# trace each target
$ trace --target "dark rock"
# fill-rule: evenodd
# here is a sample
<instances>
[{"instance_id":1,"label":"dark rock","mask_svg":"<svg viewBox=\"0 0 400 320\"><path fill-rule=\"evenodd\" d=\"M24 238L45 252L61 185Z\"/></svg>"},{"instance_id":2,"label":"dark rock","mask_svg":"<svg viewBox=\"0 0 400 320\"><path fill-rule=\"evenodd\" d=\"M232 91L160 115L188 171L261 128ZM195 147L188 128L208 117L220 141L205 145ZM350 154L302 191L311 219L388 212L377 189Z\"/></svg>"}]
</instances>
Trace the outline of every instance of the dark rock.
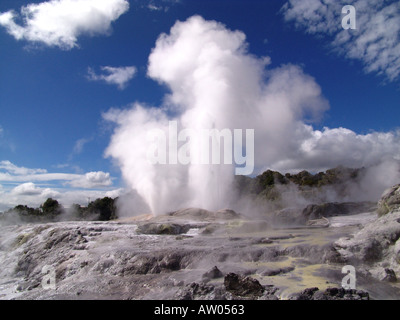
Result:
<instances>
[{"instance_id":1,"label":"dark rock","mask_svg":"<svg viewBox=\"0 0 400 320\"><path fill-rule=\"evenodd\" d=\"M186 267L186 263L184 259L191 256L191 252L170 252L160 252L151 254L147 253L142 254L138 254L131 258L127 258L125 263L120 261L124 258L120 257L114 259L119 261L118 268L113 271L113 274L118 275L126 276L133 275L139 275L154 274L167 273L180 270ZM104 270L101 267L96 270Z\"/></svg>"},{"instance_id":2,"label":"dark rock","mask_svg":"<svg viewBox=\"0 0 400 320\"><path fill-rule=\"evenodd\" d=\"M80 232L81 231L78 231L78 235L75 241L76 244L83 244L88 242L89 241L85 238L83 236Z\"/></svg>"},{"instance_id":3,"label":"dark rock","mask_svg":"<svg viewBox=\"0 0 400 320\"><path fill-rule=\"evenodd\" d=\"M176 300L232 300L232 295L228 292L221 286L209 285L203 283L199 283L193 282L177 292L174 298Z\"/></svg>"},{"instance_id":4,"label":"dark rock","mask_svg":"<svg viewBox=\"0 0 400 320\"><path fill-rule=\"evenodd\" d=\"M310 288L306 289L301 292L290 297L291 300L369 300L369 293L359 290L355 290L349 289L349 290L342 288L328 288L324 291L320 291L318 288L314 287L315 288Z\"/></svg>"},{"instance_id":5,"label":"dark rock","mask_svg":"<svg viewBox=\"0 0 400 320\"><path fill-rule=\"evenodd\" d=\"M253 244L271 244L275 242L269 238L260 238L258 239L254 239L252 243Z\"/></svg>"},{"instance_id":6,"label":"dark rock","mask_svg":"<svg viewBox=\"0 0 400 320\"><path fill-rule=\"evenodd\" d=\"M181 264L182 256L179 255L179 253L173 253L168 255L160 262L162 263L159 264L162 269L163 269L171 271L176 271L181 269Z\"/></svg>"},{"instance_id":7,"label":"dark rock","mask_svg":"<svg viewBox=\"0 0 400 320\"><path fill-rule=\"evenodd\" d=\"M263 276L274 276L282 274L285 274L290 272L294 270L296 268L292 267L285 267L283 268L273 269L269 269L265 270L260 274Z\"/></svg>"},{"instance_id":8,"label":"dark rock","mask_svg":"<svg viewBox=\"0 0 400 320\"><path fill-rule=\"evenodd\" d=\"M17 286L16 291L19 292L25 291L28 290L29 287L31 287L31 283L29 282L24 282L22 283L21 283Z\"/></svg>"},{"instance_id":9,"label":"dark rock","mask_svg":"<svg viewBox=\"0 0 400 320\"><path fill-rule=\"evenodd\" d=\"M223 209L221 210L220 210L215 213L217 219L218 218L226 220L235 219L236 219L240 218L240 214L236 213L234 210L228 209Z\"/></svg>"},{"instance_id":10,"label":"dark rock","mask_svg":"<svg viewBox=\"0 0 400 320\"><path fill-rule=\"evenodd\" d=\"M317 220L323 217L327 218L336 216L361 213L366 212L371 212L375 210L376 206L374 203L368 202L347 202L343 203L334 203L312 204L304 208L286 208L274 213L274 220L275 224L288 225L305 225L310 220Z\"/></svg>"},{"instance_id":11,"label":"dark rock","mask_svg":"<svg viewBox=\"0 0 400 320\"><path fill-rule=\"evenodd\" d=\"M184 235L179 235L174 238L177 240L183 240L192 238L192 236Z\"/></svg>"},{"instance_id":12,"label":"dark rock","mask_svg":"<svg viewBox=\"0 0 400 320\"><path fill-rule=\"evenodd\" d=\"M212 292L215 288L214 286L210 285L194 283L193 282L190 286L193 290L193 294L203 296L208 294Z\"/></svg>"},{"instance_id":13,"label":"dark rock","mask_svg":"<svg viewBox=\"0 0 400 320\"><path fill-rule=\"evenodd\" d=\"M349 202L345 203L335 203L313 204L308 206L302 211L302 215L305 220L306 221L315 219L319 219L323 217L327 218L330 217L350 214L354 215L355 214L371 211L374 209L375 205L369 202Z\"/></svg>"},{"instance_id":14,"label":"dark rock","mask_svg":"<svg viewBox=\"0 0 400 320\"><path fill-rule=\"evenodd\" d=\"M314 288L308 288L304 290L299 294L298 294L294 300L312 300L313 297L315 293L316 292L320 289L316 287L312 287Z\"/></svg>"},{"instance_id":15,"label":"dark rock","mask_svg":"<svg viewBox=\"0 0 400 320\"><path fill-rule=\"evenodd\" d=\"M175 299L178 300L183 300L185 301L194 300L193 294L192 290L188 289L184 290L181 290L176 294Z\"/></svg>"},{"instance_id":16,"label":"dark rock","mask_svg":"<svg viewBox=\"0 0 400 320\"><path fill-rule=\"evenodd\" d=\"M75 250L79 250L77 251L81 250L85 250L88 248L84 245L76 245L72 248Z\"/></svg>"},{"instance_id":17,"label":"dark rock","mask_svg":"<svg viewBox=\"0 0 400 320\"><path fill-rule=\"evenodd\" d=\"M202 276L204 280L210 280L220 278L224 276L222 272L216 267L218 266L214 266L212 269L207 272Z\"/></svg>"},{"instance_id":18,"label":"dark rock","mask_svg":"<svg viewBox=\"0 0 400 320\"><path fill-rule=\"evenodd\" d=\"M141 225L138 228L138 233L146 234L159 235L177 235L181 234L186 233L189 231L190 227L189 225L173 224L167 223L161 224L163 223L149 223Z\"/></svg>"},{"instance_id":19,"label":"dark rock","mask_svg":"<svg viewBox=\"0 0 400 320\"><path fill-rule=\"evenodd\" d=\"M272 237L269 237L268 239L273 241L278 240L286 240L295 238L296 237L291 234L287 235L279 236Z\"/></svg>"},{"instance_id":20,"label":"dark rock","mask_svg":"<svg viewBox=\"0 0 400 320\"><path fill-rule=\"evenodd\" d=\"M328 263L343 263L347 262L345 260L335 247L331 245L326 251L323 256L323 262Z\"/></svg>"},{"instance_id":21,"label":"dark rock","mask_svg":"<svg viewBox=\"0 0 400 320\"><path fill-rule=\"evenodd\" d=\"M372 238L364 244L365 245L361 248L360 253L364 261L368 263L371 263L379 261L382 257L382 249L383 251L382 245L379 241L373 238Z\"/></svg>"},{"instance_id":22,"label":"dark rock","mask_svg":"<svg viewBox=\"0 0 400 320\"><path fill-rule=\"evenodd\" d=\"M263 286L256 279L249 277L244 277L240 275L234 273L230 273L224 277L224 283L226 290L237 296L258 297L262 296L265 290Z\"/></svg>"},{"instance_id":23,"label":"dark rock","mask_svg":"<svg viewBox=\"0 0 400 320\"><path fill-rule=\"evenodd\" d=\"M325 294L329 296L334 296L343 297L345 293L343 288L328 288L325 290Z\"/></svg>"},{"instance_id":24,"label":"dark rock","mask_svg":"<svg viewBox=\"0 0 400 320\"><path fill-rule=\"evenodd\" d=\"M279 300L279 299L276 294L277 293L279 289L273 285L268 285L264 287L265 289L264 294L258 299L261 300Z\"/></svg>"},{"instance_id":25,"label":"dark rock","mask_svg":"<svg viewBox=\"0 0 400 320\"><path fill-rule=\"evenodd\" d=\"M392 282L397 282L397 278L396 274L393 269L385 268L381 274L381 281Z\"/></svg>"}]
</instances>

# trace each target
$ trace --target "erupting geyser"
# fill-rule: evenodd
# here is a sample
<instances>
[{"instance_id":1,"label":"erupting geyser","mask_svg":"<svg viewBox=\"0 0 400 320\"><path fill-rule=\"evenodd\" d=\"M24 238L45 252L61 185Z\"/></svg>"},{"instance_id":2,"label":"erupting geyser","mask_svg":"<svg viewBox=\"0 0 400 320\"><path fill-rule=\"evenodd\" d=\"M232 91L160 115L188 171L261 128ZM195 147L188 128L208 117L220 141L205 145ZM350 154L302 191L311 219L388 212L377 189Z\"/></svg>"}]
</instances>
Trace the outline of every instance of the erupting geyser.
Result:
<instances>
[{"instance_id":1,"label":"erupting geyser","mask_svg":"<svg viewBox=\"0 0 400 320\"><path fill-rule=\"evenodd\" d=\"M229 30L222 24L195 16L184 22L176 22L169 34L161 34L149 58L148 76L169 88L171 93L166 96L162 107L150 107L137 103L125 110L112 109L103 115L105 119L115 123L116 127L105 155L116 160L129 187L137 191L146 202L154 214L161 214L187 207L198 207L214 211L226 207L231 207L235 196L232 192L232 183L236 169L250 167L255 174L269 167L284 172L307 169L316 172L341 165L352 167L375 165L387 155L399 154L397 146L399 138L397 133L373 133L361 136L344 128L315 130L308 123L319 118L330 107L316 81L298 67L290 64L270 69L270 57L258 58L248 52L243 32ZM210 136L213 146L202 143L201 134L205 130L216 133ZM171 122L175 125L178 133L177 137L170 134ZM211 153L223 150L218 160L214 161ZM203 157L199 154L209 155L208 161L192 161ZM225 151L230 143L235 156ZM236 139L234 133L241 133L241 139Z\"/></svg>"}]
</instances>

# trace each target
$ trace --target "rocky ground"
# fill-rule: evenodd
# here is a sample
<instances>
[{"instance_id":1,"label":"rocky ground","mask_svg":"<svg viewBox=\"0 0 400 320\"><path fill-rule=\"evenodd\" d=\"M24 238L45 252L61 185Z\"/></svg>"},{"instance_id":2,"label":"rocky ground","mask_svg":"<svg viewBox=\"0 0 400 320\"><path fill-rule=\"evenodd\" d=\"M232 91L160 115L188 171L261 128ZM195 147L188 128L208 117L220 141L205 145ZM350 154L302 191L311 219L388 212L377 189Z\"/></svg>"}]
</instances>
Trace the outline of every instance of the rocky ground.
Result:
<instances>
[{"instance_id":1,"label":"rocky ground","mask_svg":"<svg viewBox=\"0 0 400 320\"><path fill-rule=\"evenodd\" d=\"M400 287L396 279L399 274L400 211L391 212L377 219L376 212L366 213L361 210L346 210L331 203L326 211L332 223L329 228L308 228L303 224L305 216L315 218L322 212L320 207L316 207L277 215L299 223L288 228L276 223L277 219L254 220L230 210L214 212L198 209L187 209L159 217L144 216L112 222L67 222L1 227L0 232L0 299L265 299L289 299L310 300L333 299L396 299L400 297ZM343 266L353 264L357 272L357 290L344 290L341 286L344 275L341 271ZM52 275L50 271L54 271L55 287L47 288L51 281L46 282Z\"/></svg>"},{"instance_id":2,"label":"rocky ground","mask_svg":"<svg viewBox=\"0 0 400 320\"><path fill-rule=\"evenodd\" d=\"M358 232L348 237L341 238L334 244L335 248L348 263L360 266L360 272L370 275L374 278L384 282L397 283L397 279L400 274L400 184L387 190L382 197L378 204L378 210L379 218L368 223Z\"/></svg>"}]
</instances>

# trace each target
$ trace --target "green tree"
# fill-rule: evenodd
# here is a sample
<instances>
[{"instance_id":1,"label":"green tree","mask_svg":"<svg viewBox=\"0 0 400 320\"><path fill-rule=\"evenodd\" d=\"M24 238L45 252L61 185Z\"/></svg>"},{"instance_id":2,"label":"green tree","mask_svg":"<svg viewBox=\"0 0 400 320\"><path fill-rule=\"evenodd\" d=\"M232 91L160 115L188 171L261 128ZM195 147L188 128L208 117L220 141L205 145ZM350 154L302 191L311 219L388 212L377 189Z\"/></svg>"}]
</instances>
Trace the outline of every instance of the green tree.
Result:
<instances>
[{"instance_id":1,"label":"green tree","mask_svg":"<svg viewBox=\"0 0 400 320\"><path fill-rule=\"evenodd\" d=\"M40 215L40 211L37 209L31 208L25 205L17 205L17 206L10 210L8 211L10 212L14 212L21 216L36 216Z\"/></svg>"},{"instance_id":2,"label":"green tree","mask_svg":"<svg viewBox=\"0 0 400 320\"><path fill-rule=\"evenodd\" d=\"M63 208L58 202L58 201L51 198L48 198L40 207L43 215L48 216L55 216L60 214L63 212Z\"/></svg>"},{"instance_id":3,"label":"green tree","mask_svg":"<svg viewBox=\"0 0 400 320\"><path fill-rule=\"evenodd\" d=\"M90 203L88 207L88 211L91 213L99 214L99 220L104 221L112 220L117 218L115 203L115 200L111 198L107 197L100 199L96 199L95 201Z\"/></svg>"}]
</instances>

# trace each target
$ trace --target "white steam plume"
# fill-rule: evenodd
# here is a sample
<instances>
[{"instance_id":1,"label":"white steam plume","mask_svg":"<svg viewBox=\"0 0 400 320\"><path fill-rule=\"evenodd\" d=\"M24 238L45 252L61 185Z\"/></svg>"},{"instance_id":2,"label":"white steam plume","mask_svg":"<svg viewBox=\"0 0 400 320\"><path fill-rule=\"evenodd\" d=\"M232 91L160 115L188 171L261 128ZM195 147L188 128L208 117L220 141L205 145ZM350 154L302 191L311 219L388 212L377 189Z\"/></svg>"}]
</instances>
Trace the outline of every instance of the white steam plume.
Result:
<instances>
[{"instance_id":1,"label":"white steam plume","mask_svg":"<svg viewBox=\"0 0 400 320\"><path fill-rule=\"evenodd\" d=\"M322 96L320 88L313 78L305 74L298 66L284 65L274 69L268 69L269 57L258 58L248 53L244 34L239 31L230 31L223 25L214 21L206 21L197 15L184 22L177 22L168 34L161 34L149 58L148 75L160 83L168 86L171 92L166 98L163 108L152 108L137 104L127 110L111 110L103 115L105 119L115 123L116 128L106 154L116 160L122 171L123 176L131 188L136 190L146 201L153 213L159 214L189 206L200 207L211 210L219 209L228 205L235 164L229 165L151 165L147 158L149 147L147 132L157 130L167 133L170 120L176 120L180 129L255 129L255 174L266 168L278 167L283 170L298 169L316 154L317 160L310 162L313 167L305 167L311 170L327 169L324 160L335 159L338 165L344 163L368 165L378 163L381 157L399 157L398 142L400 137L397 133L362 135L343 129L326 129L322 132L313 130L308 123L321 117L330 106ZM350 146L343 149L337 147L350 136ZM199 151L191 145L190 149L191 155ZM360 141L364 142L359 147L355 148ZM195 141L199 136L192 136Z\"/></svg>"}]
</instances>

